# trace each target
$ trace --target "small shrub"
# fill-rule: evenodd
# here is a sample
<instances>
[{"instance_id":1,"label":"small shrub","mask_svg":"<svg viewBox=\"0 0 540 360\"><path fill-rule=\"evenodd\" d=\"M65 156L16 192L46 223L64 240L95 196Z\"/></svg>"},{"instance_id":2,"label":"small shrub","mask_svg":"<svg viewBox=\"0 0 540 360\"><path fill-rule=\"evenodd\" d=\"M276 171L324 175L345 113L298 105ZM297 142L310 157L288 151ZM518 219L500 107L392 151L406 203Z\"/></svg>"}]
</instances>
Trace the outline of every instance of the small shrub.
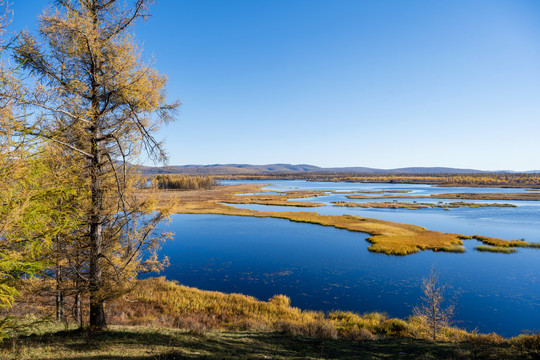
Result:
<instances>
[{"instance_id":1,"label":"small shrub","mask_svg":"<svg viewBox=\"0 0 540 360\"><path fill-rule=\"evenodd\" d=\"M187 330L192 334L199 335L203 335L207 333L210 329L205 326L204 324L197 322L193 322L192 324L191 322L187 328Z\"/></svg>"},{"instance_id":2,"label":"small shrub","mask_svg":"<svg viewBox=\"0 0 540 360\"><path fill-rule=\"evenodd\" d=\"M494 345L497 345L504 341L504 338L494 333L490 334L480 334L474 331L468 335L468 342L471 347L470 352L470 357L475 358L481 358L488 357L491 352Z\"/></svg>"},{"instance_id":3,"label":"small shrub","mask_svg":"<svg viewBox=\"0 0 540 360\"><path fill-rule=\"evenodd\" d=\"M377 337L367 329L363 327L359 327L358 325L354 325L346 328L339 328L338 333L339 337L352 340L373 340Z\"/></svg>"},{"instance_id":4,"label":"small shrub","mask_svg":"<svg viewBox=\"0 0 540 360\"><path fill-rule=\"evenodd\" d=\"M302 330L300 325L292 322L290 321L278 321L274 323L273 327L275 332L278 332L283 334L296 336L301 335L305 335Z\"/></svg>"},{"instance_id":5,"label":"small shrub","mask_svg":"<svg viewBox=\"0 0 540 360\"><path fill-rule=\"evenodd\" d=\"M235 324L234 328L235 330L246 331L266 331L270 328L266 322L254 320L253 319L249 319L247 320L242 320Z\"/></svg>"},{"instance_id":6,"label":"small shrub","mask_svg":"<svg viewBox=\"0 0 540 360\"><path fill-rule=\"evenodd\" d=\"M535 334L522 334L518 336L511 339L510 344L519 348L522 352L527 351L531 351L540 352L540 332L539 332Z\"/></svg>"},{"instance_id":7,"label":"small shrub","mask_svg":"<svg viewBox=\"0 0 540 360\"><path fill-rule=\"evenodd\" d=\"M338 331L334 325L328 321L322 320L318 320L311 322L307 323L307 335L313 337L320 339L337 339L338 335Z\"/></svg>"},{"instance_id":8,"label":"small shrub","mask_svg":"<svg viewBox=\"0 0 540 360\"><path fill-rule=\"evenodd\" d=\"M389 336L405 337L409 335L409 328L408 324L404 321L399 319L390 319L385 321L377 327L377 332L382 335Z\"/></svg>"},{"instance_id":9,"label":"small shrub","mask_svg":"<svg viewBox=\"0 0 540 360\"><path fill-rule=\"evenodd\" d=\"M356 324L364 322L364 319L359 315L352 312L336 311L335 311L328 314L328 318L332 320L347 324Z\"/></svg>"},{"instance_id":10,"label":"small shrub","mask_svg":"<svg viewBox=\"0 0 540 360\"><path fill-rule=\"evenodd\" d=\"M312 337L320 339L338 339L338 331L332 323L323 319L319 319L303 323L296 323L289 321L279 321L274 324L274 330L284 334L296 336L300 335Z\"/></svg>"}]
</instances>

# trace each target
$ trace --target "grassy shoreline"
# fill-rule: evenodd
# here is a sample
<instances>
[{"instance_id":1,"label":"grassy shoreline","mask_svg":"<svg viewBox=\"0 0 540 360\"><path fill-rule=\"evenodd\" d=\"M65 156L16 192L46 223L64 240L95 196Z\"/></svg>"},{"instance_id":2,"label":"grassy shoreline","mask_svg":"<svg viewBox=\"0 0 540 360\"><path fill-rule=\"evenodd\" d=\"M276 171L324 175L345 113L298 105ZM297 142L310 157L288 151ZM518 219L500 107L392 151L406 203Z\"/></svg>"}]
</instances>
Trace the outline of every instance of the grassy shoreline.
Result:
<instances>
[{"instance_id":1,"label":"grassy shoreline","mask_svg":"<svg viewBox=\"0 0 540 360\"><path fill-rule=\"evenodd\" d=\"M68 330L63 323L49 323L0 345L0 358L8 360L53 359L142 359L146 360L155 359L312 359L395 358L408 359L425 358L457 359L486 358L533 359L540 355L540 334L523 334L508 339L495 334L481 334L452 327L441 328L437 341L431 341L431 332L424 319L417 317L405 319L390 318L383 313L368 313L362 314L340 311L326 313L303 310L291 306L289 298L282 295L275 295L267 301L261 301L249 296L201 290L180 285L162 278L150 278L137 281L132 291L107 305L106 311L112 325L105 331L89 335L86 331ZM42 311L54 311L53 302L42 299Z\"/></svg>"},{"instance_id":2,"label":"grassy shoreline","mask_svg":"<svg viewBox=\"0 0 540 360\"><path fill-rule=\"evenodd\" d=\"M158 192L158 206L176 213L189 214L212 214L257 217L265 217L285 219L295 222L308 223L365 233L371 235L366 240L371 243L367 250L374 252L400 256L412 254L424 250L452 252L465 252L462 240L471 239L474 237L458 234L432 231L420 226L349 215L338 216L330 215L321 215L315 212L294 212L260 211L237 208L224 203L236 203L240 201L245 204L266 202L283 202L294 203L288 200L293 198L319 196L321 192L308 192L296 191L278 195L235 196L236 194L260 192L265 185L260 184L252 185L233 185L221 186L214 190L208 190L177 192L168 191L164 192ZM527 246L534 247L535 244L517 240L506 240L475 235L475 239L492 246Z\"/></svg>"}]
</instances>

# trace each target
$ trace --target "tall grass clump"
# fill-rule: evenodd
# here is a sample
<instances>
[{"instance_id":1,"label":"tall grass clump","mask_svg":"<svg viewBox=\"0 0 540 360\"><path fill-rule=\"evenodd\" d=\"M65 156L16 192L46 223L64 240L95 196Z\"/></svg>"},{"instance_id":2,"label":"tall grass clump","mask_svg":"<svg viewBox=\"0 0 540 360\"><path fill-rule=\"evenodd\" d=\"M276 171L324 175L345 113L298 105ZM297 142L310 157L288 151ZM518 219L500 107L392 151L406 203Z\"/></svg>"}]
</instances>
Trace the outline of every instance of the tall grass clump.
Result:
<instances>
[{"instance_id":1,"label":"tall grass clump","mask_svg":"<svg viewBox=\"0 0 540 360\"><path fill-rule=\"evenodd\" d=\"M517 249L509 247L493 246L477 246L476 245L475 250L482 252L500 253L509 254L517 252Z\"/></svg>"}]
</instances>

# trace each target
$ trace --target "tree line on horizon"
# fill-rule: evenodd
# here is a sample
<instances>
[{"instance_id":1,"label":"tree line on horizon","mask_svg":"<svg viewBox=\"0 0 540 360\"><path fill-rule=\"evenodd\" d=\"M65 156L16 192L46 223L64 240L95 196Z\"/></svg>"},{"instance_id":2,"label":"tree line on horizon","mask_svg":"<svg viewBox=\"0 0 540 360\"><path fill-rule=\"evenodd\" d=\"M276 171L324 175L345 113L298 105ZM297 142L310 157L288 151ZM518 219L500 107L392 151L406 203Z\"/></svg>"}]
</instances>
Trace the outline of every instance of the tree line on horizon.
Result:
<instances>
[{"instance_id":1,"label":"tree line on horizon","mask_svg":"<svg viewBox=\"0 0 540 360\"><path fill-rule=\"evenodd\" d=\"M540 187L540 174L536 173L488 173L466 174L450 174L446 173L438 174L369 174L347 173L326 173L300 172L288 173L241 174L221 175L215 175L216 179L227 180L253 180L276 179L300 179L310 181L349 182L384 183L408 183L446 185L464 185L497 186L524 187Z\"/></svg>"},{"instance_id":2,"label":"tree line on horizon","mask_svg":"<svg viewBox=\"0 0 540 360\"><path fill-rule=\"evenodd\" d=\"M167 190L198 190L202 189L209 190L215 188L217 185L217 181L213 177L209 176L181 175L182 174L162 174L152 177L149 181L149 187Z\"/></svg>"}]
</instances>

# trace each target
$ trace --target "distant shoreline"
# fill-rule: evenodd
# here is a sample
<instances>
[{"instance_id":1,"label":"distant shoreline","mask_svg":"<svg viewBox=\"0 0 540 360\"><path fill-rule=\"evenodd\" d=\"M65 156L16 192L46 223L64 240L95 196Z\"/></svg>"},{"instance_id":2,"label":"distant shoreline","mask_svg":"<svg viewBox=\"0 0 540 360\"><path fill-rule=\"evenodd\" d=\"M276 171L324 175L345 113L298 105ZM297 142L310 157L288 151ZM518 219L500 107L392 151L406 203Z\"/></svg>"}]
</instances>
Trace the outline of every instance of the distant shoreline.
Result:
<instances>
[{"instance_id":1,"label":"distant shoreline","mask_svg":"<svg viewBox=\"0 0 540 360\"><path fill-rule=\"evenodd\" d=\"M540 189L540 171L520 172L488 172L476 170L443 168L408 168L389 170L362 168L343 168L327 169L319 168L308 165L297 165L278 164L274 165L219 165L199 166L201 165L158 167L139 167L141 174L149 178L154 176L168 174L208 176L218 180L296 180L332 182L367 183L420 184L424 184L442 187L484 187L521 188Z\"/></svg>"},{"instance_id":2,"label":"distant shoreline","mask_svg":"<svg viewBox=\"0 0 540 360\"><path fill-rule=\"evenodd\" d=\"M364 175L356 174L352 175L348 174L305 174L295 173L293 174L271 174L233 175L213 175L212 177L217 180L252 180L256 181L275 180L302 180L316 182L367 183L412 184L419 184L430 185L438 187L465 187L488 188L520 188L536 190L540 190L540 174L514 174L513 177L507 180L507 176L500 174L494 174L482 177L478 175L446 174L416 175ZM529 182L518 182L522 177L528 179ZM464 179L457 183L456 179Z\"/></svg>"}]
</instances>

